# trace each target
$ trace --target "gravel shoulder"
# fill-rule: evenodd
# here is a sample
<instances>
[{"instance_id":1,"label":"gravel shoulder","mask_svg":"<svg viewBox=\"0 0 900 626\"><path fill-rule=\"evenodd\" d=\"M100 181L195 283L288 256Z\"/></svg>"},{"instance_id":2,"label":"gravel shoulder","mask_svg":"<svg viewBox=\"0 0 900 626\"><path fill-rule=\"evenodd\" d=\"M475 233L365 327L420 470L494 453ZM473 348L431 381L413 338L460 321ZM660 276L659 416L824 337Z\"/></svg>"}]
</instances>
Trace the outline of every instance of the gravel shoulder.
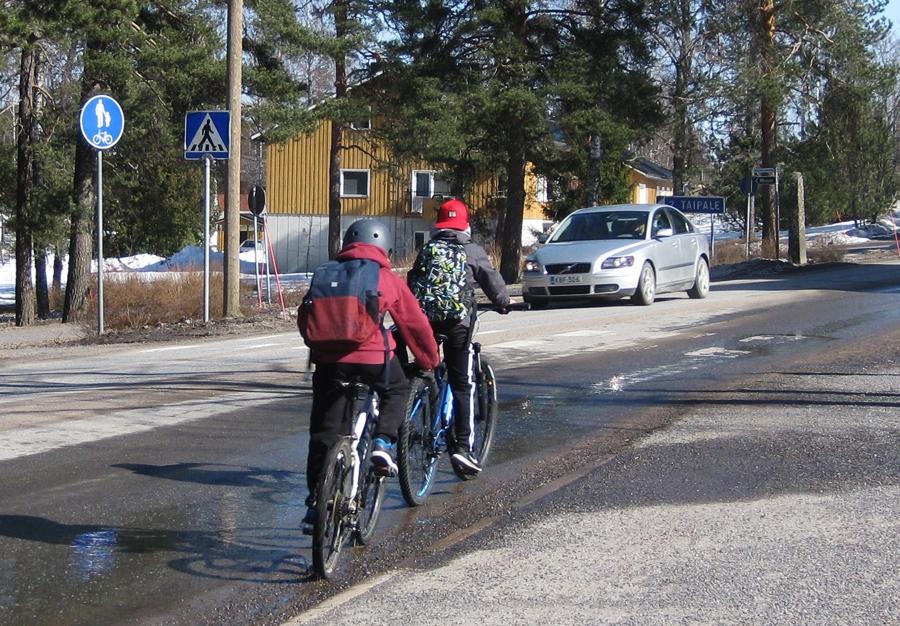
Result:
<instances>
[{"instance_id":1,"label":"gravel shoulder","mask_svg":"<svg viewBox=\"0 0 900 626\"><path fill-rule=\"evenodd\" d=\"M828 361L734 381L733 391L713 394L697 386L671 392L668 399L695 405L671 426L653 433L582 478L506 516L505 520L446 551L436 568L398 570L381 578L370 588L356 591L297 617L291 624L388 623L405 607L415 623L490 624L560 623L661 624L684 623L747 624L886 624L900 621L900 577L896 571L900 545L900 374L895 331L879 349L879 338L853 355L835 355Z\"/></svg>"}]
</instances>

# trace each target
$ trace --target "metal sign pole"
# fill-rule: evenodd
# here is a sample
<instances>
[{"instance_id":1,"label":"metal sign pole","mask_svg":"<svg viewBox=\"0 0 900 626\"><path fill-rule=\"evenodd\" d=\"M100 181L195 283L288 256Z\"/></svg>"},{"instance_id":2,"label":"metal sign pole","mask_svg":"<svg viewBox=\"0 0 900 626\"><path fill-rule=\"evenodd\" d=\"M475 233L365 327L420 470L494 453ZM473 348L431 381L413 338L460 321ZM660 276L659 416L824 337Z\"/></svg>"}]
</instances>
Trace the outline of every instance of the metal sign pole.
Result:
<instances>
[{"instance_id":1,"label":"metal sign pole","mask_svg":"<svg viewBox=\"0 0 900 626\"><path fill-rule=\"evenodd\" d=\"M104 268L103 245L103 196L102 192L103 188L102 175L102 150L97 150L97 214L96 218L97 226L97 236L98 272L97 284L98 316L98 334L102 335L105 329L104 318L104 303L103 280Z\"/></svg>"},{"instance_id":2,"label":"metal sign pole","mask_svg":"<svg viewBox=\"0 0 900 626\"><path fill-rule=\"evenodd\" d=\"M262 307L262 301L261 282L259 268L258 239L258 217L254 212L253 223L254 261L258 301L258 305Z\"/></svg>"},{"instance_id":3,"label":"metal sign pole","mask_svg":"<svg viewBox=\"0 0 900 626\"><path fill-rule=\"evenodd\" d=\"M710 263L712 263L712 259L714 258L715 250L714 232L714 228L715 214L711 215L710 224L711 229L710 232Z\"/></svg>"},{"instance_id":4,"label":"metal sign pole","mask_svg":"<svg viewBox=\"0 0 900 626\"><path fill-rule=\"evenodd\" d=\"M749 261L750 255L750 232L751 224L750 226L751 203L752 194L748 192L746 203L745 234L745 238L746 256Z\"/></svg>"},{"instance_id":5,"label":"metal sign pole","mask_svg":"<svg viewBox=\"0 0 900 626\"><path fill-rule=\"evenodd\" d=\"M776 168L775 175L775 252L776 260L780 260L780 208L778 172Z\"/></svg>"},{"instance_id":6,"label":"metal sign pole","mask_svg":"<svg viewBox=\"0 0 900 626\"><path fill-rule=\"evenodd\" d=\"M204 205L204 283L203 287L204 309L204 323L209 323L210 281L210 233L209 229L210 217L210 171L212 158L208 155L204 157L204 182L205 186Z\"/></svg>"}]
</instances>

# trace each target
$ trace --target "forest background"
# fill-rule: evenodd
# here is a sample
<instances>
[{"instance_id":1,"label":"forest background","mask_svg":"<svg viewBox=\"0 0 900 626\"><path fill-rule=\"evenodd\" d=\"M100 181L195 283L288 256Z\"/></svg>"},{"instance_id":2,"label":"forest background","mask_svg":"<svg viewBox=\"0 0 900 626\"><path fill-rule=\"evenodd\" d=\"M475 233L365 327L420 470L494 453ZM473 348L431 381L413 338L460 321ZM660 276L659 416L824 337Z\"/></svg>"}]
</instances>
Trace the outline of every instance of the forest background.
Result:
<instances>
[{"instance_id":1,"label":"forest background","mask_svg":"<svg viewBox=\"0 0 900 626\"><path fill-rule=\"evenodd\" d=\"M417 157L442 164L455 192L464 197L477 172L496 172L507 189L497 234L501 271L509 282L519 273L526 162L549 181L552 218L593 203L621 201L627 197L626 160L639 153L672 167L675 190L726 196L731 207L744 206L739 183L753 167L766 166L804 175L807 222L874 221L897 197L900 178L900 46L880 0L579 0L532 2L524 0L244 0L243 5L243 125L266 141L279 142L330 118L340 129L376 110L391 122L375 130L397 161ZM182 130L185 111L226 108L226 0L0 0L0 214L13 238L16 263L16 324L26 325L51 314L49 292L65 284L63 320L77 319L85 307L93 243L93 157L78 135L77 112L93 93L113 93L128 113L128 129L104 169L104 247L111 257L147 253L165 256L201 239L200 169L182 159ZM762 191L753 221L762 231L764 257L773 255L776 232L773 189ZM333 137L331 172L338 171L343 145ZM783 184L782 214L790 213L794 190ZM340 214L340 193L334 193L329 208L333 223ZM68 276L63 280L61 262L52 269L47 260L68 258Z\"/></svg>"}]
</instances>

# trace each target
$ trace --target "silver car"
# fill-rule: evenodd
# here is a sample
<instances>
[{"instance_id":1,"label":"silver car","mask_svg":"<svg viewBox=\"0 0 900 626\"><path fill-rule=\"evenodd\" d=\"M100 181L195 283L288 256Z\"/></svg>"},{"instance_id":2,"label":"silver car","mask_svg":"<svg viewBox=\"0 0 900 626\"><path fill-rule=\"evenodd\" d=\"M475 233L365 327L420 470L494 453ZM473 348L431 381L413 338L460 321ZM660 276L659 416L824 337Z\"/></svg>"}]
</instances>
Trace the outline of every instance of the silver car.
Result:
<instances>
[{"instance_id":1,"label":"silver car","mask_svg":"<svg viewBox=\"0 0 900 626\"><path fill-rule=\"evenodd\" d=\"M613 299L630 297L636 305L650 305L658 293L685 290L691 298L705 298L709 291L709 245L707 236L697 233L692 223L679 210L663 205L614 205L581 209L567 216L551 234L539 238L544 244L526 258L522 282L524 299L535 307L558 301L581 299Z\"/></svg>"}]
</instances>

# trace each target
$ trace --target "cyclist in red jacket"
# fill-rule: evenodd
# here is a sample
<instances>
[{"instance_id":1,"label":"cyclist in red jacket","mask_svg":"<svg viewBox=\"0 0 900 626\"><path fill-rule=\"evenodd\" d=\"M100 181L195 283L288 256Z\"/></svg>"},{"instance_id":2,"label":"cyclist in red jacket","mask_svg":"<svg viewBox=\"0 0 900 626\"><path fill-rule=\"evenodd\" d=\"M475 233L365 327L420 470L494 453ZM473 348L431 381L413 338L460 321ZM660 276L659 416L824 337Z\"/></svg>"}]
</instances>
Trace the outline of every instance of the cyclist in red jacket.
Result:
<instances>
[{"instance_id":1,"label":"cyclist in red jacket","mask_svg":"<svg viewBox=\"0 0 900 626\"><path fill-rule=\"evenodd\" d=\"M306 502L308 509L303 521L304 532L310 533L315 521L314 494L327 452L341 437L349 434L350 428L346 413L346 394L341 382L358 375L379 393L379 421L375 433L372 461L378 471L386 475L394 475L398 471L393 454L409 391L409 384L401 364L393 353L396 345L391 334L387 333L388 346L381 328L377 329L356 349L349 351L312 350L310 359L315 364L307 472L307 483L310 495ZM346 232L337 261L365 259L379 263L378 288L378 319L389 313L401 336L411 351L419 367L424 370L434 369L441 361L429 322L403 279L392 271L388 255L389 230L383 223L373 219L361 219L352 224ZM389 352L390 360L385 360Z\"/></svg>"}]
</instances>

